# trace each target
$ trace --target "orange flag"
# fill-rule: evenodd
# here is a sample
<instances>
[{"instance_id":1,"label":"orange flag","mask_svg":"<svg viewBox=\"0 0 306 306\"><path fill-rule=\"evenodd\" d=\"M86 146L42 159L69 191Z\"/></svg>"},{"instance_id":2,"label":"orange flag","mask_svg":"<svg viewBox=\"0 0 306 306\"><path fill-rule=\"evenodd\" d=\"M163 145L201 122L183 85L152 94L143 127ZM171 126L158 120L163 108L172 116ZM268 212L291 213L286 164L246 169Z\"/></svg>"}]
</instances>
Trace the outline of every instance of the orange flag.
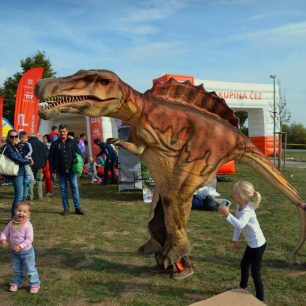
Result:
<instances>
[{"instance_id":1,"label":"orange flag","mask_svg":"<svg viewBox=\"0 0 306 306\"><path fill-rule=\"evenodd\" d=\"M3 107L4 99L1 95L0 97L0 140L2 137L2 126L3 122L2 118L3 114Z\"/></svg>"},{"instance_id":2,"label":"orange flag","mask_svg":"<svg viewBox=\"0 0 306 306\"><path fill-rule=\"evenodd\" d=\"M36 84L42 77L44 68L42 67L35 67L25 72L19 82L16 97L15 107L14 124L14 128L19 131L23 130L29 133L37 133L38 131L39 118L38 115L39 102L37 98L34 94L34 88Z\"/></svg>"}]
</instances>

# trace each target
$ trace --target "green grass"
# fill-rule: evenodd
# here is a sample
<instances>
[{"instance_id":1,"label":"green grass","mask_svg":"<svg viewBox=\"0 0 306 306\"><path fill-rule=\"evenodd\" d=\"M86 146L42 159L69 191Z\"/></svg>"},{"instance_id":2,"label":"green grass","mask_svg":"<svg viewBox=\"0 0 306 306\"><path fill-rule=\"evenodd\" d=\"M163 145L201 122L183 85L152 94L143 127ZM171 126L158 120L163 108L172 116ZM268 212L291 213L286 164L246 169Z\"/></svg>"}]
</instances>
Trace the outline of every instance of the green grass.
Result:
<instances>
[{"instance_id":1,"label":"green grass","mask_svg":"<svg viewBox=\"0 0 306 306\"><path fill-rule=\"evenodd\" d=\"M156 263L152 256L142 258L135 250L149 238L147 227L147 221L150 205L142 203L142 192L118 192L117 186L91 185L86 179L82 179L80 188L82 205L87 214L83 216L72 214L66 217L59 214L62 210L58 188L54 197L33 201L32 221L35 231L35 245L37 260L37 265L42 281L41 291L36 295L30 295L24 288L15 293L10 293L6 291L12 273L8 249L0 249L0 305L127 305L142 306L187 305L220 293L239 282L239 263L243 253L232 249L230 242L232 234L232 228L220 214L214 212L192 211L187 227L188 234L192 247L192 260L196 273L191 277L181 281L172 280L166 275L153 275L148 268ZM253 182L256 189L262 193L263 203L256 213L268 242L268 246L264 257L262 273L268 305L283 306L306 306L306 267L302 265L296 266L289 265L287 258L297 241L299 227L296 209L282 196L246 165L238 164L236 174L228 177L233 181L218 184L218 190L222 197L230 199L232 183L245 178ZM9 219L12 196L12 188L0 186L0 225L2 230ZM290 181L300 192L303 198L306 198L305 184L306 178L306 170L289 168L283 173L288 177L294 173ZM306 263L306 246L300 252L300 260ZM250 280L250 292L254 294L253 284Z\"/></svg>"}]
</instances>

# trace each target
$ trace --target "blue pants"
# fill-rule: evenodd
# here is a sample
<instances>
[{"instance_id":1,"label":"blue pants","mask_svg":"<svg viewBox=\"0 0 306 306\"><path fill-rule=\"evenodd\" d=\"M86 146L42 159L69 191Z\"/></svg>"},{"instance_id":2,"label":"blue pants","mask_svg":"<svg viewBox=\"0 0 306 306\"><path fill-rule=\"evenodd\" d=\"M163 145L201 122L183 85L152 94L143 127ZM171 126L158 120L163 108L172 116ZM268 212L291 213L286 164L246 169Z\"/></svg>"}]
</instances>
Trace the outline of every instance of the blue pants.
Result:
<instances>
[{"instance_id":1,"label":"blue pants","mask_svg":"<svg viewBox=\"0 0 306 306\"><path fill-rule=\"evenodd\" d=\"M116 183L116 178L115 169L116 160L106 160L104 166L104 175L103 184L107 184L108 180L108 172L111 171L112 183Z\"/></svg>"},{"instance_id":2,"label":"blue pants","mask_svg":"<svg viewBox=\"0 0 306 306\"><path fill-rule=\"evenodd\" d=\"M58 175L60 188L61 192L62 203L64 208L69 208L68 195L68 180L69 182L71 191L74 205L75 209L80 208L80 202L78 185L77 176L73 173L72 172L66 175L60 174Z\"/></svg>"},{"instance_id":3,"label":"blue pants","mask_svg":"<svg viewBox=\"0 0 306 306\"><path fill-rule=\"evenodd\" d=\"M21 286L22 282L24 278L25 277L23 272L25 271L27 274L29 278L29 282L30 286L34 285L35 284L40 284L39 274L38 274L35 263L35 253L33 248L31 247L29 250L21 252L16 252L12 251L12 262L14 274L13 278L12 283L16 284L18 287Z\"/></svg>"},{"instance_id":4,"label":"blue pants","mask_svg":"<svg viewBox=\"0 0 306 306\"><path fill-rule=\"evenodd\" d=\"M12 177L12 182L14 190L14 197L12 205L12 211L11 213L13 218L15 215L15 211L17 204L21 201L26 200L27 194L27 187L25 183L25 180L23 175L19 175L21 176Z\"/></svg>"}]
</instances>

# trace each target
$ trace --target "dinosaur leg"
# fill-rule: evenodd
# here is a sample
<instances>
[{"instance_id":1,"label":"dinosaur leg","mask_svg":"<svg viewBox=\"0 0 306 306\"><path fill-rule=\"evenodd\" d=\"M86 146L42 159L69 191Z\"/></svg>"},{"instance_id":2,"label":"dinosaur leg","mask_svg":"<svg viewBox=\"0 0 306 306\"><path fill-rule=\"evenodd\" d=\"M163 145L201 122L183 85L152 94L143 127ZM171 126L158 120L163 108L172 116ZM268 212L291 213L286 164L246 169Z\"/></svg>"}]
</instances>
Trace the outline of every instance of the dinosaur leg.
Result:
<instances>
[{"instance_id":1,"label":"dinosaur leg","mask_svg":"<svg viewBox=\"0 0 306 306\"><path fill-rule=\"evenodd\" d=\"M151 239L142 246L139 248L138 252L144 255L152 254L155 253L155 257L157 261L160 256L162 249L162 247L165 243L167 235L165 223L164 218L164 213L162 203L160 198L159 198L157 203L155 206L152 219L151 220L148 225L149 230L151 235Z\"/></svg>"},{"instance_id":2,"label":"dinosaur leg","mask_svg":"<svg viewBox=\"0 0 306 306\"><path fill-rule=\"evenodd\" d=\"M183 258L190 255L191 249L190 245L184 228L188 218L191 206L191 201L192 197L190 197L183 199L180 192L174 191L165 196L161 196L165 217L165 224L167 233L166 240L163 246L162 256L161 260L166 269L170 265L179 262Z\"/></svg>"},{"instance_id":3,"label":"dinosaur leg","mask_svg":"<svg viewBox=\"0 0 306 306\"><path fill-rule=\"evenodd\" d=\"M164 265L164 256L162 252L163 246L165 245L167 238L167 233L165 223L163 206L160 197L154 211L154 215L153 219L149 223L149 230L152 236L150 240L144 245L140 249L142 254L150 254L155 253L155 259L158 266L163 267ZM185 256L176 262L175 267L177 271L182 271L187 268L191 268L191 261L189 256Z\"/></svg>"},{"instance_id":4,"label":"dinosaur leg","mask_svg":"<svg viewBox=\"0 0 306 306\"><path fill-rule=\"evenodd\" d=\"M298 208L298 212L300 220L301 228L300 234L300 238L298 243L295 247L293 251L290 255L289 257L289 261L293 264L298 264L298 262L296 258L298 251L300 250L304 243L306 239L306 210L301 208Z\"/></svg>"},{"instance_id":5,"label":"dinosaur leg","mask_svg":"<svg viewBox=\"0 0 306 306\"><path fill-rule=\"evenodd\" d=\"M174 229L172 233L167 229L165 219L165 208L162 203L162 199L160 197L156 205L155 205L153 218L151 220L148 225L151 236L151 239L139 248L138 252L144 255L152 254L154 253L157 264L166 268L171 264L181 262L184 268L192 266L189 258L190 248L189 242L185 233L184 229L180 230ZM174 221L170 221L171 224ZM167 263L165 265L165 259Z\"/></svg>"}]
</instances>

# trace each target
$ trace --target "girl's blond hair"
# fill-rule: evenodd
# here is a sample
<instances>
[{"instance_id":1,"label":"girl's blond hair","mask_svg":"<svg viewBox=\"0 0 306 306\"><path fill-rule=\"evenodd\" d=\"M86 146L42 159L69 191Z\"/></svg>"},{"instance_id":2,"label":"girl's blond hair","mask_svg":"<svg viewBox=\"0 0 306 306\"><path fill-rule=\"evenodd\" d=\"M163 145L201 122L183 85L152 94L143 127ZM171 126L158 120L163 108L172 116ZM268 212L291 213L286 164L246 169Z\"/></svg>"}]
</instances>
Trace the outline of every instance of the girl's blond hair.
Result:
<instances>
[{"instance_id":1,"label":"girl's blond hair","mask_svg":"<svg viewBox=\"0 0 306 306\"><path fill-rule=\"evenodd\" d=\"M255 210L260 206L261 200L261 194L257 191L255 190L254 185L247 181L240 181L236 183L235 183L233 187L233 193L237 194L241 198L248 202L251 202L253 207Z\"/></svg>"},{"instance_id":2,"label":"girl's blond hair","mask_svg":"<svg viewBox=\"0 0 306 306\"><path fill-rule=\"evenodd\" d=\"M28 206L29 212L31 212L31 206L30 202L26 201L21 201L17 203L16 208L16 210L18 206L24 205Z\"/></svg>"}]
</instances>

